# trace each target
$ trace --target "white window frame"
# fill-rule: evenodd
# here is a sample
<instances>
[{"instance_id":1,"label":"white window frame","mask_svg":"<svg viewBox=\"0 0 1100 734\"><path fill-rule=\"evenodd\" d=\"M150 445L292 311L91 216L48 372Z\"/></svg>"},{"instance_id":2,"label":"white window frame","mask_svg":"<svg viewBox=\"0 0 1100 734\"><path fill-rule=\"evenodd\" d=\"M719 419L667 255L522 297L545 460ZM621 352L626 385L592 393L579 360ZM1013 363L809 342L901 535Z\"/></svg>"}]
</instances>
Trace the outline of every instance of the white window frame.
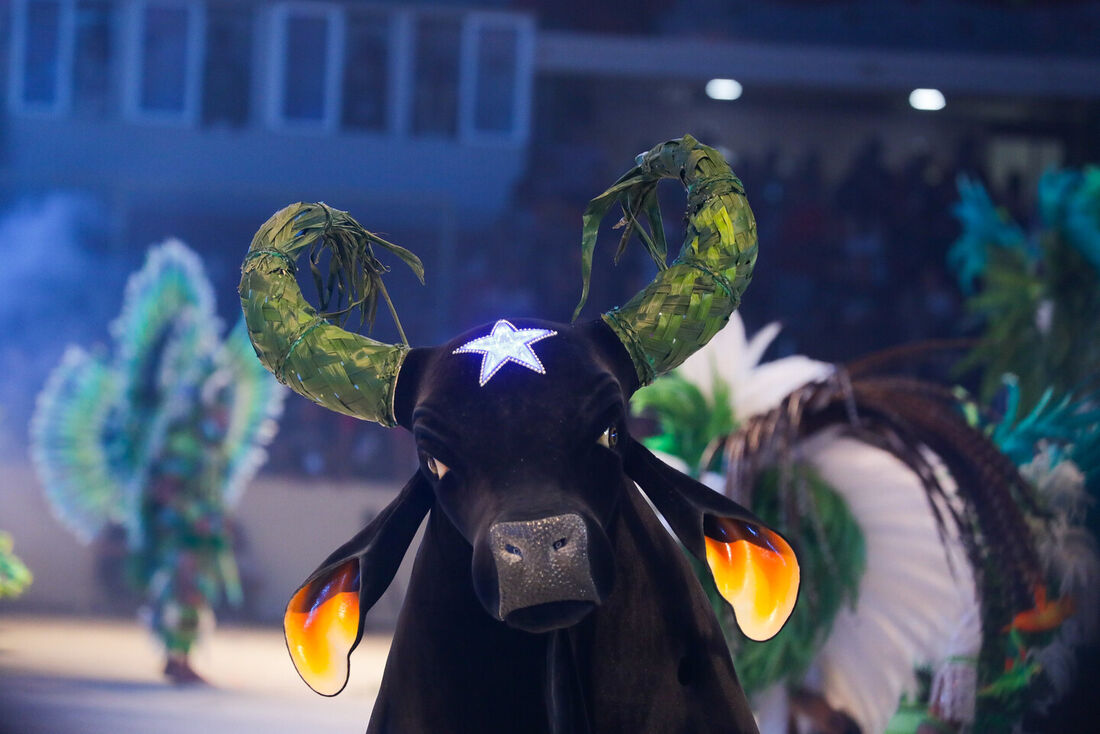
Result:
<instances>
[{"instance_id":1,"label":"white window frame","mask_svg":"<svg viewBox=\"0 0 1100 734\"><path fill-rule=\"evenodd\" d=\"M125 38L123 90L123 109L125 118L134 122L173 125L188 127L197 126L201 117L202 81L205 59L205 34L206 29L205 4L199 0L132 0L127 5L125 15ZM145 26L144 21L146 8L160 6L186 9L187 13L186 61L183 110L177 111L149 110L142 107L141 98L144 71L143 64L145 37Z\"/></svg>"},{"instance_id":2,"label":"white window frame","mask_svg":"<svg viewBox=\"0 0 1100 734\"><path fill-rule=\"evenodd\" d=\"M390 17L390 44L388 60L389 66L387 95L388 113L388 133L397 136L408 136L411 124L412 86L414 82L414 52L415 18L413 12L406 10L393 10Z\"/></svg>"},{"instance_id":3,"label":"white window frame","mask_svg":"<svg viewBox=\"0 0 1100 734\"><path fill-rule=\"evenodd\" d=\"M335 3L281 2L272 6L270 15L269 78L266 111L267 124L273 129L291 132L334 132L339 129L342 117L342 93L346 30L345 14L342 6ZM312 121L288 119L284 115L287 51L287 20L292 14L312 16L325 19L331 36L325 55L324 104L324 113L320 121Z\"/></svg>"},{"instance_id":4,"label":"white window frame","mask_svg":"<svg viewBox=\"0 0 1100 734\"><path fill-rule=\"evenodd\" d=\"M73 90L73 71L75 48L76 0L57 0L59 8L57 75L55 85L53 102L49 104L28 102L24 99L26 66L28 7L34 0L13 0L11 22L12 31L9 61L9 94L8 105L10 110L21 115L43 117L59 117L67 114L71 109Z\"/></svg>"},{"instance_id":5,"label":"white window frame","mask_svg":"<svg viewBox=\"0 0 1100 734\"><path fill-rule=\"evenodd\" d=\"M471 12L463 20L460 56L458 137L462 142L476 144L494 144L507 143L523 146L529 138L534 59L535 25L532 17L511 13L485 12ZM476 125L476 114L478 67L478 46L483 28L504 27L516 31L516 70L513 103L512 130L504 132L479 130Z\"/></svg>"}]
</instances>

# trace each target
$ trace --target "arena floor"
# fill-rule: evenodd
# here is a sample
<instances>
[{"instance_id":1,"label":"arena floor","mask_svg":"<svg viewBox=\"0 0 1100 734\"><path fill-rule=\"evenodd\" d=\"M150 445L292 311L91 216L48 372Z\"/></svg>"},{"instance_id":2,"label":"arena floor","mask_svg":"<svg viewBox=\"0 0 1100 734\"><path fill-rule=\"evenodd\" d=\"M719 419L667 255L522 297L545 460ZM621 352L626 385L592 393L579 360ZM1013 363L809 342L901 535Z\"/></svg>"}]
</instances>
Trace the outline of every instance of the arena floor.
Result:
<instances>
[{"instance_id":1,"label":"arena floor","mask_svg":"<svg viewBox=\"0 0 1100 734\"><path fill-rule=\"evenodd\" d=\"M352 676L347 689L337 698L325 698L311 692L297 676L286 653L281 633L278 629L220 627L196 653L195 667L210 685L176 687L166 683L159 674L162 664L155 642L137 622L0 615L0 734L271 734L360 734L365 730L391 639L384 635L366 635L352 658Z\"/></svg>"}]
</instances>

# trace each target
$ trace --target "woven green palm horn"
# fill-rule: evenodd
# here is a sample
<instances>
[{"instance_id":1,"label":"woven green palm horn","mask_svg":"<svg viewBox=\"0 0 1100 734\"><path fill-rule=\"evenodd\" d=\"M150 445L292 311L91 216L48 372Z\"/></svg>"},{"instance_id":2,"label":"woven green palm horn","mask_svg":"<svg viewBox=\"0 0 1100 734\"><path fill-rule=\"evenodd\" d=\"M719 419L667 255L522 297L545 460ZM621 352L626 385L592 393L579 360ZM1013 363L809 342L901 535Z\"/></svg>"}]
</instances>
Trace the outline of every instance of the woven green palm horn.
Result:
<instances>
[{"instance_id":1,"label":"woven green palm horn","mask_svg":"<svg viewBox=\"0 0 1100 734\"><path fill-rule=\"evenodd\" d=\"M584 289L581 306L587 293L593 247L600 220L614 203L622 205L624 233L620 254L632 234L637 233L660 269L656 279L624 305L602 315L632 356L641 386L651 383L656 377L680 365L724 327L750 281L757 254L756 224L741 184L719 152L686 136L663 143L637 158L637 166L626 173L610 190L593 200L585 214L583 251ZM655 188L661 178L678 178L687 189L686 236L680 252L671 265L665 265L666 250ZM643 217L649 221L649 234L638 223Z\"/></svg>"},{"instance_id":2,"label":"woven green palm horn","mask_svg":"<svg viewBox=\"0 0 1100 734\"><path fill-rule=\"evenodd\" d=\"M348 331L330 322L305 300L296 280L296 262L304 249L323 247L332 251L331 269L354 295L362 296L351 305L360 306L371 320L379 291L385 297L379 276L386 270L374 257L371 244L382 246L398 255L423 279L421 263L415 256L367 232L346 213L322 204L295 203L276 213L257 231L243 265L239 293L250 338L261 362L284 384L305 397L336 412L393 427L393 397L400 368L409 346L383 343ZM317 275L313 256L310 265Z\"/></svg>"}]
</instances>

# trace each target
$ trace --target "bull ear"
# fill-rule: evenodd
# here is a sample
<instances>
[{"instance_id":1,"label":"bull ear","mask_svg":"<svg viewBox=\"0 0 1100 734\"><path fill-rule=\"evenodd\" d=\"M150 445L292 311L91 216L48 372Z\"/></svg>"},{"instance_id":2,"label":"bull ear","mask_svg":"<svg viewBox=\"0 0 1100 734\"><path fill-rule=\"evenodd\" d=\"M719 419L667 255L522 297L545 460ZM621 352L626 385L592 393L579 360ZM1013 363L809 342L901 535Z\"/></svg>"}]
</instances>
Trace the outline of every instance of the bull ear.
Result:
<instances>
[{"instance_id":1,"label":"bull ear","mask_svg":"<svg viewBox=\"0 0 1100 734\"><path fill-rule=\"evenodd\" d=\"M418 472L405 486L396 498L367 527L333 553L305 582L293 595L284 613L284 632L288 650L299 675L317 693L332 697L342 691L349 677L349 656L361 639L365 615L390 584L421 522L433 503L434 496L428 481Z\"/></svg>"},{"instance_id":2,"label":"bull ear","mask_svg":"<svg viewBox=\"0 0 1100 734\"><path fill-rule=\"evenodd\" d=\"M674 533L689 551L710 568L719 592L733 607L739 627L748 638L759 641L769 639L780 630L792 612L798 594L800 575L798 561L789 543L746 509L664 463L638 442L631 438L625 454L626 472L642 489L665 518Z\"/></svg>"}]
</instances>

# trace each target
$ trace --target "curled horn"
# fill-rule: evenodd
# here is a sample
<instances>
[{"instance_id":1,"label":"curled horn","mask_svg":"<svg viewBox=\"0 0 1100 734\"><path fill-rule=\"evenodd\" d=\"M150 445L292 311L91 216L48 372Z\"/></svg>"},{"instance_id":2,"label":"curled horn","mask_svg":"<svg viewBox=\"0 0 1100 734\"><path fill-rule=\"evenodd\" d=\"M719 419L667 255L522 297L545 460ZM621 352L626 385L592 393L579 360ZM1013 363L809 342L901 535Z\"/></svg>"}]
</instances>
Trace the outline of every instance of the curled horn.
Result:
<instances>
[{"instance_id":1,"label":"curled horn","mask_svg":"<svg viewBox=\"0 0 1100 734\"><path fill-rule=\"evenodd\" d=\"M385 299L404 342L404 335L380 277L388 269L375 258L371 245L379 245L400 257L423 282L423 266L414 254L371 234L346 213L321 204L296 203L274 214L257 232L243 264L239 293L249 335L260 361L282 383L316 403L337 412L389 426L397 424L392 408L398 374L409 348L407 343L387 344L347 331L329 320L341 321L355 308L361 308L364 319L373 322L379 294ZM308 247L310 268L320 293L322 310L335 297L337 307L347 298L347 308L319 314L304 298L295 278L298 256ZM319 267L323 251L330 251L329 278L323 278Z\"/></svg>"},{"instance_id":2,"label":"curled horn","mask_svg":"<svg viewBox=\"0 0 1100 734\"><path fill-rule=\"evenodd\" d=\"M632 234L637 233L660 270L655 280L624 305L603 314L603 319L624 344L634 364L642 387L680 364L704 345L726 324L750 281L757 254L756 224L741 184L719 152L688 136L663 143L636 158L637 165L621 177L611 188L591 202L585 213L582 252L583 292L574 319L587 299L593 250L599 223L613 203L621 203L624 215L618 226L625 229L616 258L622 254ZM686 234L680 253L670 266L665 264L667 250L656 193L657 182L663 178L678 178L687 189ZM650 233L640 226L639 218L648 219Z\"/></svg>"}]
</instances>

